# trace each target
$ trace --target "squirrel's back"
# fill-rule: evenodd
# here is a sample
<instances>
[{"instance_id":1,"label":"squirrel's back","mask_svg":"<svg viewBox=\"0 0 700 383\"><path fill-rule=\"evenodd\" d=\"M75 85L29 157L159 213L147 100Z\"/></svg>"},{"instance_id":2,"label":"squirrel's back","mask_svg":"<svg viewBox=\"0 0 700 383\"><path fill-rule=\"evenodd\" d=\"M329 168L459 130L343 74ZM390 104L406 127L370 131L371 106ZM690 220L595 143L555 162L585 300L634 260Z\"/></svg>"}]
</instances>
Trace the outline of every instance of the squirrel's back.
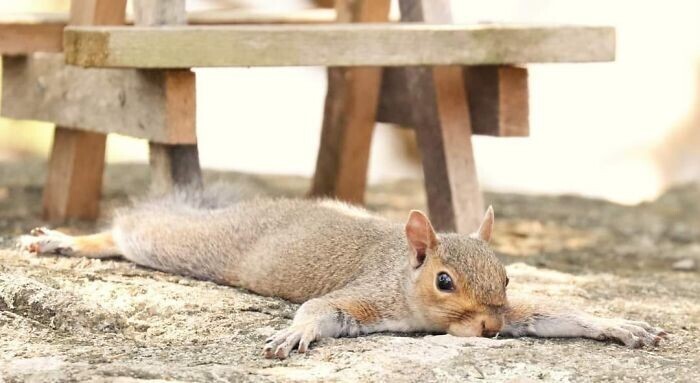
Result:
<instances>
[{"instance_id":1,"label":"squirrel's back","mask_svg":"<svg viewBox=\"0 0 700 383\"><path fill-rule=\"evenodd\" d=\"M400 249L406 245L402 227L375 216L364 210L331 200L306 200L261 198L237 202L230 195L223 198L210 192L202 193L180 192L164 198L138 203L133 207L119 212L115 218L113 230L115 243L126 259L147 267L246 288L260 294L276 296L298 302L322 295L386 269L396 268L393 263L402 261ZM386 249L376 249L388 242L394 244ZM364 269L367 264L373 265L372 271ZM374 257L370 262L362 262L367 257Z\"/></svg>"}]
</instances>

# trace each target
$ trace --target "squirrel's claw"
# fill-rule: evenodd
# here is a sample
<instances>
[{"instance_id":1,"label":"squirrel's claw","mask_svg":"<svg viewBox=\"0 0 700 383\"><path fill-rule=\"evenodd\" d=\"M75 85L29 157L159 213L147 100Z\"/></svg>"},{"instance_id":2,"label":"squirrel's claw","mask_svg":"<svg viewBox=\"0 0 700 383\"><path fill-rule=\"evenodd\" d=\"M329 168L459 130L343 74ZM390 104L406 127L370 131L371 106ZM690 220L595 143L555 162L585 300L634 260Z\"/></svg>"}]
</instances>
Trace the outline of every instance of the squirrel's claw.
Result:
<instances>
[{"instance_id":1,"label":"squirrel's claw","mask_svg":"<svg viewBox=\"0 0 700 383\"><path fill-rule=\"evenodd\" d=\"M313 328L305 328L305 326L293 326L288 329L282 330L266 340L266 343L263 349L263 355L269 359L273 358L282 359L286 359L294 348L298 345L298 353L305 353L308 349L309 344L315 339Z\"/></svg>"},{"instance_id":2,"label":"squirrel's claw","mask_svg":"<svg viewBox=\"0 0 700 383\"><path fill-rule=\"evenodd\" d=\"M299 343L298 350L299 353L306 353L310 344L314 339L314 334L308 331L306 332L305 332L301 339Z\"/></svg>"},{"instance_id":3,"label":"squirrel's claw","mask_svg":"<svg viewBox=\"0 0 700 383\"><path fill-rule=\"evenodd\" d=\"M36 254L46 254L69 255L73 253L73 243L71 237L60 232L42 227L38 228L32 229L28 235L23 235L19 237L18 244L20 250Z\"/></svg>"},{"instance_id":4,"label":"squirrel's claw","mask_svg":"<svg viewBox=\"0 0 700 383\"><path fill-rule=\"evenodd\" d=\"M659 328L654 327L644 322L619 319L605 321L601 329L601 338L613 340L621 343L630 348L638 348L652 346L657 346L663 337L667 336L666 332Z\"/></svg>"}]
</instances>

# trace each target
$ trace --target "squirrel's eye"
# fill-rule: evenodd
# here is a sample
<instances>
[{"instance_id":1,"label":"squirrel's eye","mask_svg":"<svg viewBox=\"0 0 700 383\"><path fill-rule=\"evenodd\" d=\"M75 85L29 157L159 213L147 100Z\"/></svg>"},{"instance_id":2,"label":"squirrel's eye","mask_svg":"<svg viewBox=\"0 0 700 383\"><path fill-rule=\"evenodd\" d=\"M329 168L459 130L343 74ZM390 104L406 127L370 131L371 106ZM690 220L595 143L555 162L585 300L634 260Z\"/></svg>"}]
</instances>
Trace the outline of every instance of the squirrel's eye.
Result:
<instances>
[{"instance_id":1,"label":"squirrel's eye","mask_svg":"<svg viewBox=\"0 0 700 383\"><path fill-rule=\"evenodd\" d=\"M442 272L438 274L436 282L438 289L444 291L450 291L454 290L454 287L452 279L447 273Z\"/></svg>"},{"instance_id":2,"label":"squirrel's eye","mask_svg":"<svg viewBox=\"0 0 700 383\"><path fill-rule=\"evenodd\" d=\"M509 279L510 278L506 277L505 286L507 287L509 283Z\"/></svg>"}]
</instances>

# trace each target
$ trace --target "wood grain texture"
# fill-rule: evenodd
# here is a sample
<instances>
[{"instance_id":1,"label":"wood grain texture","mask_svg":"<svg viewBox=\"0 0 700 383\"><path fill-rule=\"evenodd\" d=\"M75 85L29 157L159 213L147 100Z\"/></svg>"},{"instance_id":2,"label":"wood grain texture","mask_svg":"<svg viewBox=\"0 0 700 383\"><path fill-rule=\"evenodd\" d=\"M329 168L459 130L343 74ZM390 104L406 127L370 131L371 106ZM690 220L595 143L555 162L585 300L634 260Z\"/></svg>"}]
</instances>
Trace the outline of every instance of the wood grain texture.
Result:
<instances>
[{"instance_id":1,"label":"wood grain texture","mask_svg":"<svg viewBox=\"0 0 700 383\"><path fill-rule=\"evenodd\" d=\"M56 126L43 198L43 210L44 218L53 221L62 221L68 218L96 219L99 214L99 206L105 157L106 135L98 133L72 130L73 125L60 125ZM126 4L126 0L72 0L70 22L76 25L100 24L107 25L123 24ZM37 82L25 85L45 91L49 88L42 88L42 78L38 78ZM24 99L26 103L36 105L36 100ZM3 94L7 84L3 80ZM14 98L16 93L11 93L9 97ZM15 89L19 92L29 89ZM3 69L7 60L3 59ZM3 77L8 79L3 70Z\"/></svg>"},{"instance_id":2,"label":"wood grain texture","mask_svg":"<svg viewBox=\"0 0 700 383\"><path fill-rule=\"evenodd\" d=\"M223 9L221 10L205 10L188 12L187 17L187 23L191 25L206 25L247 24L308 24L331 23L336 21L336 12L332 9L310 9L278 11L274 10L252 9Z\"/></svg>"},{"instance_id":3,"label":"wood grain texture","mask_svg":"<svg viewBox=\"0 0 700 383\"><path fill-rule=\"evenodd\" d=\"M469 105L472 130L472 134L507 137L524 137L529 135L529 111L527 69L523 67L505 66L470 66L463 67L464 85ZM380 101L377 113L377 121L388 123L397 124L402 127L415 128L416 124L412 119L411 113L405 113L411 106L410 95L406 87L406 68L398 67L386 67L383 72Z\"/></svg>"},{"instance_id":4,"label":"wood grain texture","mask_svg":"<svg viewBox=\"0 0 700 383\"><path fill-rule=\"evenodd\" d=\"M186 23L185 0L137 0L133 2L134 16L134 24L140 26L182 25Z\"/></svg>"},{"instance_id":5,"label":"wood grain texture","mask_svg":"<svg viewBox=\"0 0 700 383\"><path fill-rule=\"evenodd\" d=\"M151 168L151 191L157 194L167 193L177 187L196 188L202 188L203 185L197 144L173 144L156 142L152 140L149 144L149 160ZM188 70L169 70L157 72L167 81L164 88L166 99L165 111L167 118L165 127L171 136L180 137L196 137L196 106L195 102L196 94L194 73Z\"/></svg>"},{"instance_id":6,"label":"wood grain texture","mask_svg":"<svg viewBox=\"0 0 700 383\"><path fill-rule=\"evenodd\" d=\"M529 120L527 74L527 69L509 66L482 65L476 67L464 66L464 85L469 104L472 134L498 136L527 136L529 132ZM406 68L385 68L378 112L378 121L392 123L408 127L415 127L416 123L412 118L410 113L405 113L411 106L410 95L406 88ZM449 1L440 0L427 3L416 1L408 1L401 4L402 17L404 21L438 21L449 22L451 18Z\"/></svg>"},{"instance_id":7,"label":"wood grain texture","mask_svg":"<svg viewBox=\"0 0 700 383\"><path fill-rule=\"evenodd\" d=\"M69 24L74 26L87 25L124 25L126 17L126 0L71 0L71 5L69 17Z\"/></svg>"},{"instance_id":8,"label":"wood grain texture","mask_svg":"<svg viewBox=\"0 0 700 383\"><path fill-rule=\"evenodd\" d=\"M193 188L202 188L202 179L197 144L159 143L152 139L149 143L149 159L151 170L151 189L153 193L160 194L166 193L180 187ZM188 70L168 70L155 72L164 79L163 89L166 104L162 110L166 113L165 130L170 136L183 137L196 137L196 86L194 73ZM134 3L135 18L134 25L143 26L183 25L186 19L185 0L139 0ZM142 71L146 73L151 71Z\"/></svg>"},{"instance_id":9,"label":"wood grain texture","mask_svg":"<svg viewBox=\"0 0 700 383\"><path fill-rule=\"evenodd\" d=\"M156 68L223 67L242 66L369 66L518 64L525 63L609 61L614 60L615 42L615 30L609 27L561 26L475 25L438 25L409 23L351 24L319 25L265 25L146 27L68 27L63 35L67 63L82 66Z\"/></svg>"},{"instance_id":10,"label":"wood grain texture","mask_svg":"<svg viewBox=\"0 0 700 383\"><path fill-rule=\"evenodd\" d=\"M362 203L364 199L372 135L375 122L379 91L381 80L381 68L371 67L339 68L328 68L328 89L325 102L324 117L318 156L311 192L312 196L331 196L353 203ZM390 0L338 0L336 6L339 22L376 22L388 20Z\"/></svg>"},{"instance_id":11,"label":"wood grain texture","mask_svg":"<svg viewBox=\"0 0 700 383\"><path fill-rule=\"evenodd\" d=\"M10 23L0 23L0 55L21 55L36 52L58 52L62 51L63 47L62 35L65 24L53 22L49 23L34 23L10 22Z\"/></svg>"},{"instance_id":12,"label":"wood grain texture","mask_svg":"<svg viewBox=\"0 0 700 383\"><path fill-rule=\"evenodd\" d=\"M416 125L416 134L422 158L429 213L435 228L442 231L449 231L467 234L472 232L478 228L483 210L483 199L478 182L472 148L470 118L461 66L437 66L429 67L407 68L405 73L407 92L410 96L411 104L411 119ZM402 19L406 21L450 22L449 1L407 0L399 0Z\"/></svg>"},{"instance_id":13,"label":"wood grain texture","mask_svg":"<svg viewBox=\"0 0 700 383\"><path fill-rule=\"evenodd\" d=\"M259 9L225 8L221 9L212 9L198 10L187 12L186 17L187 25L216 25L239 24L312 24L337 22L336 11L332 9L313 8L293 10ZM24 12L26 13L0 14L0 24L16 23L26 25L44 24L48 23L59 24L64 27L68 24L69 14L64 12ZM126 14L125 25L134 25L134 14Z\"/></svg>"},{"instance_id":14,"label":"wood grain texture","mask_svg":"<svg viewBox=\"0 0 700 383\"><path fill-rule=\"evenodd\" d=\"M151 192L155 195L161 195L169 192L176 188L201 189L203 185L198 153L198 149L197 145L169 145L165 144L149 143L149 158L151 173Z\"/></svg>"},{"instance_id":15,"label":"wood grain texture","mask_svg":"<svg viewBox=\"0 0 700 383\"><path fill-rule=\"evenodd\" d=\"M167 134L168 140L162 142L170 144L196 144L196 83L194 71L186 70L171 70L158 73L159 76L163 76L164 82L165 106L165 123L164 130ZM162 141L153 138L151 141L158 143Z\"/></svg>"},{"instance_id":16,"label":"wood grain texture","mask_svg":"<svg viewBox=\"0 0 700 383\"><path fill-rule=\"evenodd\" d=\"M463 68L463 74L469 105L473 134L507 137L525 137L529 135L528 73L526 68L510 66L472 66Z\"/></svg>"},{"instance_id":17,"label":"wood grain texture","mask_svg":"<svg viewBox=\"0 0 700 383\"><path fill-rule=\"evenodd\" d=\"M383 69L379 103L376 118L378 122L396 124L402 127L411 128L415 128L416 124L412 118L412 114L407 112L411 107L412 98L408 91L406 80L406 67L384 67Z\"/></svg>"},{"instance_id":18,"label":"wood grain texture","mask_svg":"<svg viewBox=\"0 0 700 383\"><path fill-rule=\"evenodd\" d=\"M39 52L63 52L63 29L67 26L69 17L68 13L24 13L20 14L0 14L0 55L21 55ZM262 24L329 23L335 21L336 13L333 9L310 9L283 12L262 10L224 9L220 10L208 10L189 12L186 17L187 24L194 25ZM85 9L81 8L80 13L86 17L95 12L94 6ZM126 24L133 24L133 15L126 15Z\"/></svg>"},{"instance_id":19,"label":"wood grain texture","mask_svg":"<svg viewBox=\"0 0 700 383\"><path fill-rule=\"evenodd\" d=\"M92 220L98 217L101 192L106 139L103 134L75 130L64 128L57 128L54 133L53 144L48 166L48 172L43 195L43 218L52 222L59 222L69 218Z\"/></svg>"},{"instance_id":20,"label":"wood grain texture","mask_svg":"<svg viewBox=\"0 0 700 383\"><path fill-rule=\"evenodd\" d=\"M46 121L63 126L88 131L105 133L117 133L150 140L155 142L191 144L196 143L194 112L194 74L189 71L179 71L177 76L172 78L159 71L115 70L89 68L85 69L65 65L62 53L44 54L39 53L29 57L7 57L3 58L2 116L11 118Z\"/></svg>"}]
</instances>

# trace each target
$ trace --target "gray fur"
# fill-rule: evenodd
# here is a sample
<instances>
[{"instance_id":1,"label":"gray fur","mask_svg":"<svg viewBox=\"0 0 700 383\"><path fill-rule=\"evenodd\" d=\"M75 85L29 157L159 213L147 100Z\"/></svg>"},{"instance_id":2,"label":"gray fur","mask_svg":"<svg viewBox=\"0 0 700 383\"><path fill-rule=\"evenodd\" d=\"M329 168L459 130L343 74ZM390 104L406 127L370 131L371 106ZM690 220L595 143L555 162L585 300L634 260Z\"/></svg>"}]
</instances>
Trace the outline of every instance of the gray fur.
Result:
<instances>
[{"instance_id":1,"label":"gray fur","mask_svg":"<svg viewBox=\"0 0 700 383\"><path fill-rule=\"evenodd\" d=\"M365 289L371 287L384 292L374 297L385 296L394 314L403 288L410 250L405 237L403 225L390 222L358 208L345 205L340 202L284 199L255 199L235 203L235 197L221 188L202 192L181 192L159 199L137 203L134 207L120 211L114 221L115 240L124 257L143 266L246 288L262 295L277 296L296 302L302 302L342 288ZM502 292L505 273L501 264L480 240L450 234L441 236L446 246L450 264L461 265L484 300L489 293ZM484 279L483 268L496 277Z\"/></svg>"}]
</instances>

